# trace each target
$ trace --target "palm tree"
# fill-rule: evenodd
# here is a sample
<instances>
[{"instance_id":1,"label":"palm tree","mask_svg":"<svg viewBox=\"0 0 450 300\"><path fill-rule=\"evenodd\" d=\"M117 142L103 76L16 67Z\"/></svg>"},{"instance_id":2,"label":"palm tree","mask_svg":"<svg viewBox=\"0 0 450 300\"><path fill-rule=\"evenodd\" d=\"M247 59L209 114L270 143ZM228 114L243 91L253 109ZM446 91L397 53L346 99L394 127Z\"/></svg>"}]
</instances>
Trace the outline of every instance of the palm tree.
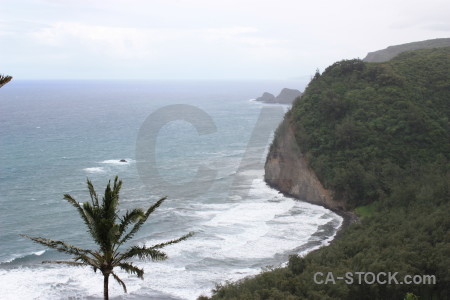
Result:
<instances>
[{"instance_id":1,"label":"palm tree","mask_svg":"<svg viewBox=\"0 0 450 300\"><path fill-rule=\"evenodd\" d=\"M6 75L1 75L0 73L0 88L7 83L12 80L13 77L8 75L4 76Z\"/></svg>"},{"instance_id":2,"label":"palm tree","mask_svg":"<svg viewBox=\"0 0 450 300\"><path fill-rule=\"evenodd\" d=\"M94 241L99 247L97 251L79 248L61 241L57 241L40 237L23 236L48 247L73 255L72 261L46 261L42 263L51 263L66 264L74 266L90 266L95 271L100 270L104 278L104 299L109 299L108 288L110 274L121 285L126 293L127 291L125 283L112 270L117 267L129 273L135 274L143 280L144 270L129 262L130 258L149 259L154 261L167 259L167 255L159 249L168 245L180 242L192 236L192 232L177 239L147 247L134 245L129 247L123 252L119 252L119 248L132 238L145 222L151 213L162 204L166 197L162 198L145 211L141 209L134 209L126 211L120 218L118 214L119 194L122 184L116 175L112 189L109 180L101 204L90 179L87 180L91 201L85 202L81 204L68 194L64 194L64 199L75 207L86 225L90 234Z\"/></svg>"}]
</instances>

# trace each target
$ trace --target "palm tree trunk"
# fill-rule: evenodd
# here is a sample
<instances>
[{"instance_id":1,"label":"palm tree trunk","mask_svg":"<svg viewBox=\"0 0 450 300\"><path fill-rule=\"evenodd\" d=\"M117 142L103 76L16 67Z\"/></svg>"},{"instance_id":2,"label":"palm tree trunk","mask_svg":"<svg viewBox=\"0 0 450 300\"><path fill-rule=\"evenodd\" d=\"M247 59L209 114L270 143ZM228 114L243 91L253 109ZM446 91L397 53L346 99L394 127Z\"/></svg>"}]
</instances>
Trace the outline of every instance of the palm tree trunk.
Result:
<instances>
[{"instance_id":1,"label":"palm tree trunk","mask_svg":"<svg viewBox=\"0 0 450 300\"><path fill-rule=\"evenodd\" d=\"M109 273L105 274L103 274L104 276L104 300L108 300L109 298L108 286L109 280Z\"/></svg>"}]
</instances>

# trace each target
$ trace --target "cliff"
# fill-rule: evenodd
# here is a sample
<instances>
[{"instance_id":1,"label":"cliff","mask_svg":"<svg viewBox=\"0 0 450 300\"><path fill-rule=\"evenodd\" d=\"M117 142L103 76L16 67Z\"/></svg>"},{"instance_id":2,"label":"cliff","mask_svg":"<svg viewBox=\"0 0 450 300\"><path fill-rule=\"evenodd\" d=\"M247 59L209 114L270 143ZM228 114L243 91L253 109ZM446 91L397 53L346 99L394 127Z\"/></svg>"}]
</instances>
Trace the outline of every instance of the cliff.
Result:
<instances>
[{"instance_id":1,"label":"cliff","mask_svg":"<svg viewBox=\"0 0 450 300\"><path fill-rule=\"evenodd\" d=\"M450 47L417 50L403 53L384 63L367 63L357 59L339 61L329 67L321 74L317 72L301 97L297 99L276 132L265 166L265 179L272 186L289 195L334 209L357 209L363 216L359 225L349 227L340 234L339 241L303 256L290 256L287 268L279 268L245 280L221 286L215 290L211 299L260 299L261 295L275 299L317 299L318 295L325 299L405 299L412 295L422 299L448 299L450 289L449 280L439 280L450 278L449 260L450 200L450 79ZM334 286L314 284L313 278L319 269L338 274L344 270L389 270L393 268L400 274L429 274L438 279L434 285L350 285L338 280Z\"/></svg>"},{"instance_id":2,"label":"cliff","mask_svg":"<svg viewBox=\"0 0 450 300\"><path fill-rule=\"evenodd\" d=\"M255 99L255 101L264 102L262 103L276 104L274 103L281 104L291 104L296 98L301 96L302 94L299 90L286 88L283 88L278 96L275 97L272 93L264 92L262 96Z\"/></svg>"},{"instance_id":3,"label":"cliff","mask_svg":"<svg viewBox=\"0 0 450 300\"><path fill-rule=\"evenodd\" d=\"M294 131L287 117L285 119L278 129L276 135L266 160L265 169L265 181L271 186L283 193L307 202L323 206L335 210L343 210L346 203L333 200L330 192L324 188L314 172L308 167L308 163L298 147L294 134Z\"/></svg>"},{"instance_id":4,"label":"cliff","mask_svg":"<svg viewBox=\"0 0 450 300\"><path fill-rule=\"evenodd\" d=\"M385 49L380 50L372 52L369 52L363 61L370 62L383 62L388 61L403 52L421 49L428 49L435 48L446 47L450 46L450 38L441 38L439 39L434 39L422 41L403 44L400 45L390 46Z\"/></svg>"},{"instance_id":5,"label":"cliff","mask_svg":"<svg viewBox=\"0 0 450 300\"><path fill-rule=\"evenodd\" d=\"M273 94L266 92L264 92L262 96L255 99L255 101L267 103L275 103L275 96Z\"/></svg>"},{"instance_id":6,"label":"cliff","mask_svg":"<svg viewBox=\"0 0 450 300\"><path fill-rule=\"evenodd\" d=\"M388 62L380 64L366 63L358 59L337 62L313 78L301 98L294 102L292 108L277 131L266 161L265 178L268 183L282 192L303 200L337 210L346 210L374 203L391 191L400 171L411 167L411 162L427 162L443 154L442 149L450 149L448 118L450 110L448 99L449 76L448 60L450 47L404 52Z\"/></svg>"},{"instance_id":7,"label":"cliff","mask_svg":"<svg viewBox=\"0 0 450 300\"><path fill-rule=\"evenodd\" d=\"M296 98L301 96L302 94L299 90L286 88L283 88L280 93L275 99L276 104L277 103L284 104L291 104Z\"/></svg>"}]
</instances>

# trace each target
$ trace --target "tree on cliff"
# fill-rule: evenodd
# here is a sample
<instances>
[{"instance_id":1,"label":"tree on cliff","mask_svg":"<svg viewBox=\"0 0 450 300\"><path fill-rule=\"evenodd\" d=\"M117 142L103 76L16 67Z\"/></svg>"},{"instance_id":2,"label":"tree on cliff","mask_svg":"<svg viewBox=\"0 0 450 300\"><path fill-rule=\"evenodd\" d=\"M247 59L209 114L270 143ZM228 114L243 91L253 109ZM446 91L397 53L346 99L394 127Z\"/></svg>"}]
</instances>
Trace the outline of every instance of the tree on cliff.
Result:
<instances>
[{"instance_id":1,"label":"tree on cliff","mask_svg":"<svg viewBox=\"0 0 450 300\"><path fill-rule=\"evenodd\" d=\"M422 299L450 299L450 234L450 132L449 128L450 108L450 47L406 52L385 63L364 63L357 59L337 62L309 83L300 101L296 101L275 134L269 155L277 155L281 140L292 130L300 151L290 150L294 155L303 155L322 184L331 191L334 199L346 200L349 208L362 215L361 221L341 231L339 239L305 256L291 256L287 268L280 268L240 281L216 287L211 298L201 299L285 299L298 300L309 299L374 300L397 299L413 300ZM399 279L410 274L426 274L435 279L423 284L375 284L371 283L351 284L339 280L330 284L317 284L314 279L318 272L325 274L345 274L349 270L363 270L378 273L389 271L398 273ZM287 169L295 162L287 157L279 168ZM293 182L298 179L288 175L284 180Z\"/></svg>"},{"instance_id":2,"label":"tree on cliff","mask_svg":"<svg viewBox=\"0 0 450 300\"><path fill-rule=\"evenodd\" d=\"M0 73L0 88L7 83L12 80L13 77L8 75L1 75Z\"/></svg>"},{"instance_id":3,"label":"tree on cliff","mask_svg":"<svg viewBox=\"0 0 450 300\"><path fill-rule=\"evenodd\" d=\"M64 242L39 237L23 236L35 242L68 254L72 255L72 261L46 261L42 263L51 263L66 264L74 266L90 266L95 271L100 270L104 278L104 299L109 299L108 287L110 274L127 292L125 283L112 270L117 267L131 274L135 274L143 280L144 270L132 264L129 260L133 258L144 259L150 259L154 261L167 259L167 255L159 250L168 245L178 243L190 237L192 232L177 239L151 246L131 246L123 252L119 252L119 248L132 238L146 221L151 213L162 204L166 197L162 198L146 210L139 209L127 210L120 218L118 209L119 201L119 192L123 183L116 175L112 189L110 180L106 188L101 202L89 178L87 182L91 200L81 204L68 194L64 194L64 199L75 207L86 225L93 240L99 246L99 250L82 249Z\"/></svg>"}]
</instances>

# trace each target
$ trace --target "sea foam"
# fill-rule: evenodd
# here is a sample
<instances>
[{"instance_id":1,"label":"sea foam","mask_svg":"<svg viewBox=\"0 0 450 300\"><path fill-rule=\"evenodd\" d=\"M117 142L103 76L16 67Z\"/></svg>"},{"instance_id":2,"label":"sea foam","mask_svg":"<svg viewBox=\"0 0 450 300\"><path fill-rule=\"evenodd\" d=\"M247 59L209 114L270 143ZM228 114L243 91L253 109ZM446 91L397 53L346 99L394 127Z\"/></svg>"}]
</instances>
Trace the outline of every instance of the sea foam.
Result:
<instances>
[{"instance_id":1,"label":"sea foam","mask_svg":"<svg viewBox=\"0 0 450 300\"><path fill-rule=\"evenodd\" d=\"M85 169L82 169L88 173L102 173L106 172L104 168L100 167L91 167L89 168L83 168Z\"/></svg>"}]
</instances>

